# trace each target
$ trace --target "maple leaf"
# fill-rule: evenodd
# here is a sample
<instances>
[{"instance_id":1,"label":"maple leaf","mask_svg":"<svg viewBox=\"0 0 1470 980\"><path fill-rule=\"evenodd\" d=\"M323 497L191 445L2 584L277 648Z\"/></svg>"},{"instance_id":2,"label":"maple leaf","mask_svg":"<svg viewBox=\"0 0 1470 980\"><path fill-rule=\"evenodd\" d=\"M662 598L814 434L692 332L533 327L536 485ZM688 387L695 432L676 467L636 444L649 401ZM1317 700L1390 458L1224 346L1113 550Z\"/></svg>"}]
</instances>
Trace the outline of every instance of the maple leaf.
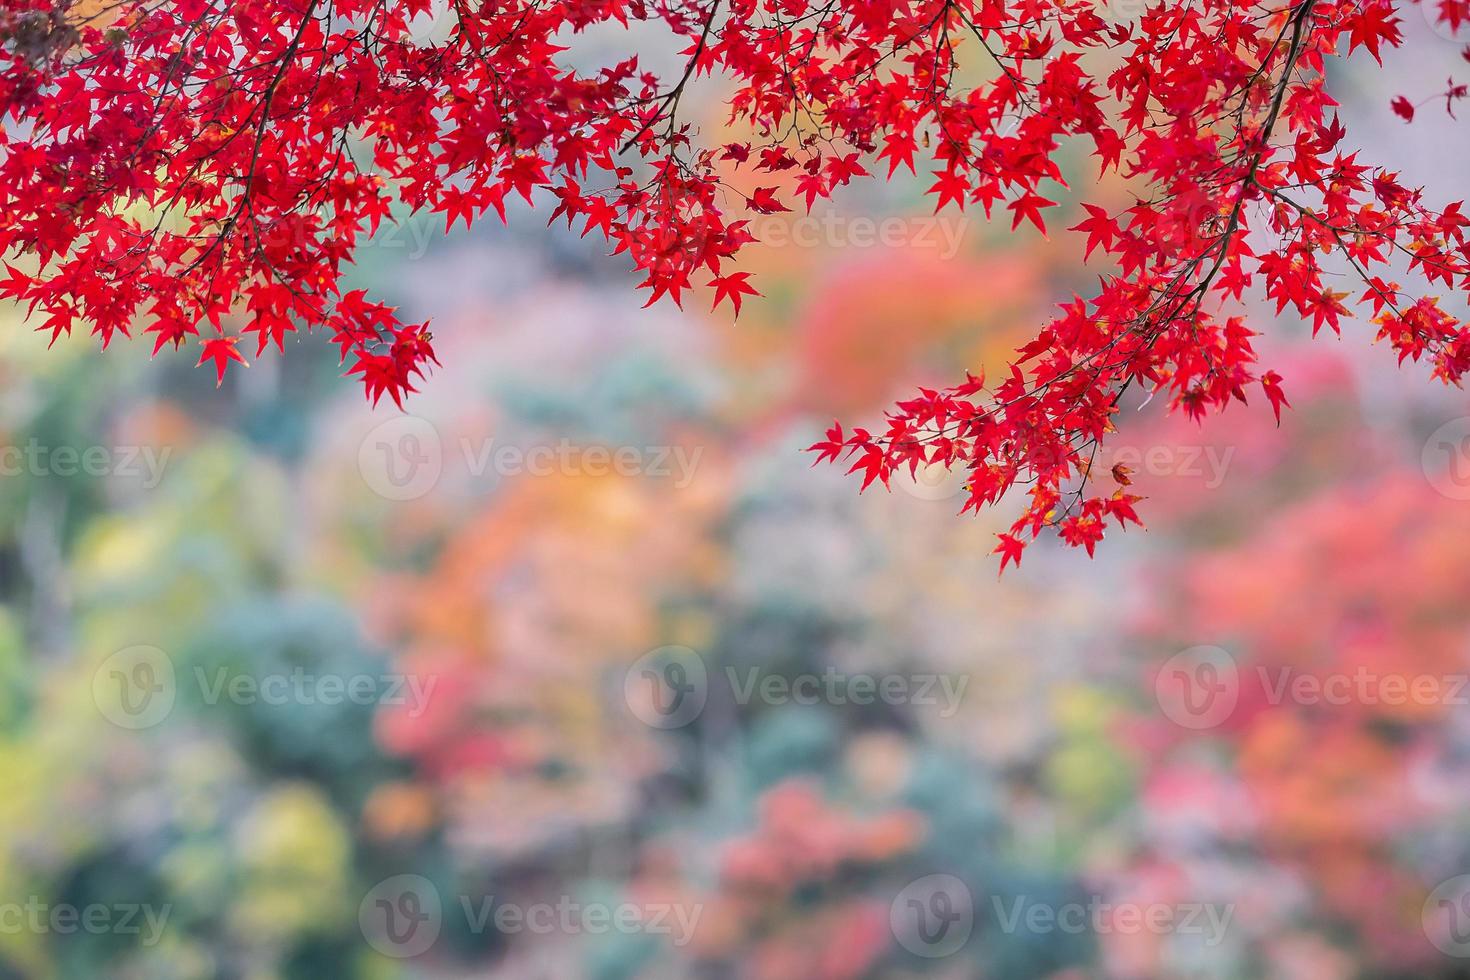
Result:
<instances>
[{"instance_id":1,"label":"maple leaf","mask_svg":"<svg viewBox=\"0 0 1470 980\"><path fill-rule=\"evenodd\" d=\"M217 376L217 386L222 385L228 364L232 362L237 362L248 367L248 363L236 348L239 337L214 337L203 342L201 355L195 366L201 366L208 361L213 362Z\"/></svg>"},{"instance_id":2,"label":"maple leaf","mask_svg":"<svg viewBox=\"0 0 1470 980\"><path fill-rule=\"evenodd\" d=\"M1118 231L1117 223L1104 208L1084 202L1082 207L1088 212L1089 218L1068 230L1084 232L1087 234L1087 242L1084 254L1084 260L1089 259L1094 249L1100 246L1106 251L1110 251Z\"/></svg>"},{"instance_id":3,"label":"maple leaf","mask_svg":"<svg viewBox=\"0 0 1470 980\"><path fill-rule=\"evenodd\" d=\"M1001 555L1000 572L1004 572L1008 563L1014 563L1018 568L1026 545L1015 535L1008 533L1001 533L997 535L999 543L992 553Z\"/></svg>"},{"instance_id":4,"label":"maple leaf","mask_svg":"<svg viewBox=\"0 0 1470 980\"><path fill-rule=\"evenodd\" d=\"M862 166L857 153L850 153L845 155L835 155L827 158L824 165L831 186L846 186L854 177L868 176L868 171Z\"/></svg>"},{"instance_id":5,"label":"maple leaf","mask_svg":"<svg viewBox=\"0 0 1470 980\"><path fill-rule=\"evenodd\" d=\"M917 149L917 144L911 135L900 133L890 133L884 139L884 149L878 155L880 159L887 157L889 161L889 168L888 175L890 179L900 165L907 166L911 173L917 173L914 161L914 155Z\"/></svg>"},{"instance_id":6,"label":"maple leaf","mask_svg":"<svg viewBox=\"0 0 1470 980\"><path fill-rule=\"evenodd\" d=\"M444 188L441 201L441 207L446 216L445 233L452 230L456 220L462 218L467 229L471 227L477 207L474 195L456 187Z\"/></svg>"},{"instance_id":7,"label":"maple leaf","mask_svg":"<svg viewBox=\"0 0 1470 980\"><path fill-rule=\"evenodd\" d=\"M1261 384L1275 415L1277 424L1280 424L1281 411L1282 405L1289 406L1286 396L1280 385L1282 378L1276 371L1267 371L1261 378Z\"/></svg>"},{"instance_id":8,"label":"maple leaf","mask_svg":"<svg viewBox=\"0 0 1470 980\"><path fill-rule=\"evenodd\" d=\"M1103 508L1107 515L1115 519L1119 526L1125 530L1128 523L1133 523L1141 527L1143 523L1139 518L1133 505L1141 500L1140 496L1128 494L1120 490L1105 502Z\"/></svg>"},{"instance_id":9,"label":"maple leaf","mask_svg":"<svg viewBox=\"0 0 1470 980\"><path fill-rule=\"evenodd\" d=\"M404 366L389 355L374 354L359 350L356 362L348 373L361 375L369 399L375 407L384 393L388 394L398 408L403 408L402 399L405 394L414 390L408 381Z\"/></svg>"},{"instance_id":10,"label":"maple leaf","mask_svg":"<svg viewBox=\"0 0 1470 980\"><path fill-rule=\"evenodd\" d=\"M1055 202L1049 200L1034 193L1028 191L1007 205L1007 209L1014 212L1012 230L1017 229L1023 220L1029 220L1045 235L1046 228L1040 212L1041 208L1055 206Z\"/></svg>"},{"instance_id":11,"label":"maple leaf","mask_svg":"<svg viewBox=\"0 0 1470 980\"><path fill-rule=\"evenodd\" d=\"M737 318L741 310L742 294L753 295L761 295L747 282L751 274L747 272L738 272L723 276L717 276L707 284L717 290L711 309L717 308L722 299L728 299L733 307Z\"/></svg>"},{"instance_id":12,"label":"maple leaf","mask_svg":"<svg viewBox=\"0 0 1470 980\"><path fill-rule=\"evenodd\" d=\"M929 189L928 193L938 195L938 201L935 207L936 215L950 201L954 202L963 210L967 194L970 190L968 181L964 175L953 171L945 171L935 174L938 179L934 185Z\"/></svg>"},{"instance_id":13,"label":"maple leaf","mask_svg":"<svg viewBox=\"0 0 1470 980\"><path fill-rule=\"evenodd\" d=\"M752 210L762 214L770 214L791 211L775 197L775 188L769 187L762 187L756 189L748 199L748 205Z\"/></svg>"},{"instance_id":14,"label":"maple leaf","mask_svg":"<svg viewBox=\"0 0 1470 980\"><path fill-rule=\"evenodd\" d=\"M1380 46L1384 41L1395 46L1403 39L1398 27L1399 21L1389 0L1365 0L1348 19L1350 31L1350 51L1362 45L1381 64Z\"/></svg>"},{"instance_id":15,"label":"maple leaf","mask_svg":"<svg viewBox=\"0 0 1470 980\"><path fill-rule=\"evenodd\" d=\"M888 476L891 471L886 455L881 448L870 444L862 449L860 456L852 465L848 471L849 475L860 470L864 473L860 492L867 489L876 479L880 479L886 488L888 484Z\"/></svg>"},{"instance_id":16,"label":"maple leaf","mask_svg":"<svg viewBox=\"0 0 1470 980\"><path fill-rule=\"evenodd\" d=\"M840 422L834 421L833 426L827 430L825 440L818 442L807 448L807 452L817 452L819 455L812 465L815 466L823 462L836 461L846 446L843 427Z\"/></svg>"},{"instance_id":17,"label":"maple leaf","mask_svg":"<svg viewBox=\"0 0 1470 980\"><path fill-rule=\"evenodd\" d=\"M826 196L827 188L825 182L819 173L806 173L799 178L797 184L797 194L805 199L807 213L810 214L813 205L818 197Z\"/></svg>"}]
</instances>

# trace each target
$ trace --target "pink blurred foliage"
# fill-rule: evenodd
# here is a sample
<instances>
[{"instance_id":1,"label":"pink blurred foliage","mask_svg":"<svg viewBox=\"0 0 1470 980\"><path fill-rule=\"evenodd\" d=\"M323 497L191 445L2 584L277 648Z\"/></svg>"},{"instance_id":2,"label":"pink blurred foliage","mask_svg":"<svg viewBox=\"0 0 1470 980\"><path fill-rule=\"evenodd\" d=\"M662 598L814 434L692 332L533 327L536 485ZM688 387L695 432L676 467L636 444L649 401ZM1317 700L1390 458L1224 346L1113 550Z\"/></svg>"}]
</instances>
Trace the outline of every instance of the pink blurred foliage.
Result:
<instances>
[{"instance_id":1,"label":"pink blurred foliage","mask_svg":"<svg viewBox=\"0 0 1470 980\"><path fill-rule=\"evenodd\" d=\"M1259 873L1291 871L1309 892L1293 909L1319 930L1345 926L1361 957L1386 966L1433 961L1420 921L1420 905L1438 879L1408 859L1415 841L1449 832L1470 802L1455 696L1470 666L1470 611L1463 594L1470 577L1470 509L1437 493L1421 474L1372 456L1382 467L1337 485L1302 487L1295 478L1313 462L1289 453L1307 437L1299 428L1282 441L1286 455L1263 475L1300 499L1215 547L1173 554L1164 561L1136 625L1139 642L1166 652L1211 643L1230 651L1238 663L1238 702L1221 724L1201 731L1175 725L1149 708L1121 728L1147 767L1140 793L1151 824L1176 840L1206 841L1222 852L1248 853L1242 865ZM1399 683L1423 696L1397 697L1373 693L1396 688L1354 687L1341 703L1282 693L1285 678L1357 684ZM1344 386L1331 370L1322 370L1318 399L1339 405ZM1290 915L1263 931L1276 944L1290 937ZM1219 434L1249 447L1255 433L1240 425ZM1346 430L1357 428L1351 417L1336 421ZM1303 398L1307 418L1315 408Z\"/></svg>"}]
</instances>

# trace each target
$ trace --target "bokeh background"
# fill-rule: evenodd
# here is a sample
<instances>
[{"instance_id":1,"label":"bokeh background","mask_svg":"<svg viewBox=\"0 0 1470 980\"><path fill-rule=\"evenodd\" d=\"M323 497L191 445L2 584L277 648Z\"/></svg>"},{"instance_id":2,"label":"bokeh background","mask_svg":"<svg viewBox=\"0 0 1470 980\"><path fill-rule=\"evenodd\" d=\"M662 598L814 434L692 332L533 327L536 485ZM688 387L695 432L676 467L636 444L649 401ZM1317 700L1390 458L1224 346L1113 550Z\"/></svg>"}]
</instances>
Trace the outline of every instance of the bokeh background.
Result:
<instances>
[{"instance_id":1,"label":"bokeh background","mask_svg":"<svg viewBox=\"0 0 1470 980\"><path fill-rule=\"evenodd\" d=\"M1199 428L1155 403L1129 416L1098 473L1127 465L1149 528L1109 536L1096 558L1042 544L1002 578L990 553L1005 512L958 519L960 484L943 472L859 497L854 480L802 453L832 419L872 424L894 397L983 365L996 371L1057 302L1093 279L1070 235L1013 234L973 213L931 216L923 178L865 183L825 212L762 219L746 262L762 292L734 323L703 294L643 311L626 265L532 212L447 237L425 218L387 229L360 255L354 281L433 324L443 365L406 408L366 405L320 337L231 373L221 390L187 358L72 339L49 350L12 309L0 318L0 978L703 978L817 980L900 977L1449 977L1470 973L1470 732L1470 399L1370 345L1368 325L1312 341L1301 323L1251 311L1294 406L1277 427L1266 405L1239 406ZM1410 16L1408 45L1381 70L1333 78L1353 140L1445 201L1462 195L1470 131L1432 115L1408 127L1388 111L1391 96L1432 94L1460 62L1460 46ZM1127 202L1079 154L1068 177L1094 199ZM706 132L721 129L715 84L701 111Z\"/></svg>"}]
</instances>

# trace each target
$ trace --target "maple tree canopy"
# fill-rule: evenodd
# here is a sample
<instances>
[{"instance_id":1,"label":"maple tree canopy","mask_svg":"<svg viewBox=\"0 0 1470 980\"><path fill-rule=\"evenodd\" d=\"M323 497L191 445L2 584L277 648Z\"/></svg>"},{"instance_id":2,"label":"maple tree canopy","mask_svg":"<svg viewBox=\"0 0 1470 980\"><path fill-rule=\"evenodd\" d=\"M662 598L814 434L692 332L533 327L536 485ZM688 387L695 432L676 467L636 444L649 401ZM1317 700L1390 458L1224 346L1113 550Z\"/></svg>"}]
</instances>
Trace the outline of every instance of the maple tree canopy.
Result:
<instances>
[{"instance_id":1,"label":"maple tree canopy","mask_svg":"<svg viewBox=\"0 0 1470 980\"><path fill-rule=\"evenodd\" d=\"M1327 58L1403 44L1400 14L1412 9L1451 35L1470 20L1470 0L1429 0L1432 10L1393 0L1164 0L1123 18L1093 0L449 0L450 31L425 35L430 0L5 0L0 5L0 256L6 258L0 295L20 302L53 338L84 323L104 344L137 328L153 336L153 351L193 343L219 374L299 330L326 330L371 398L401 401L434 358L430 333L362 292L338 288L345 261L395 208L469 224L513 197L546 197L552 216L603 236L642 271L651 302L701 284L735 308L756 289L734 265L752 215L811 205L874 169L932 167L937 207L977 207L1044 230L1061 147L1079 144L1130 186L1136 203L1118 213L1090 203L1075 229L1107 265L1096 295L1072 298L994 381L975 376L898 403L880 433L834 426L814 449L820 459L849 459L865 485L929 464L967 470L966 511L992 503L1018 484L1030 494L1023 514L998 545L1002 569L1047 527L1091 552L1109 522L1137 521L1125 471L1097 490L1087 471L1126 393L1159 392L1196 418L1258 388L1278 414L1286 400L1278 373L1259 369L1245 322L1224 312L1251 290L1323 328L1361 312L1403 358L1431 360L1437 377L1457 383L1470 363L1467 325L1424 290L1470 291L1470 248L1460 204L1437 206L1354 152L1323 83ZM724 79L736 142L708 145L678 111L690 80L708 74ZM589 66L577 35L598 25L627 32L626 60ZM650 72L633 50L663 32L683 47L674 73ZM1407 120L1432 99L1452 110L1466 89L1452 81L1446 91L1392 99L1391 110Z\"/></svg>"}]
</instances>

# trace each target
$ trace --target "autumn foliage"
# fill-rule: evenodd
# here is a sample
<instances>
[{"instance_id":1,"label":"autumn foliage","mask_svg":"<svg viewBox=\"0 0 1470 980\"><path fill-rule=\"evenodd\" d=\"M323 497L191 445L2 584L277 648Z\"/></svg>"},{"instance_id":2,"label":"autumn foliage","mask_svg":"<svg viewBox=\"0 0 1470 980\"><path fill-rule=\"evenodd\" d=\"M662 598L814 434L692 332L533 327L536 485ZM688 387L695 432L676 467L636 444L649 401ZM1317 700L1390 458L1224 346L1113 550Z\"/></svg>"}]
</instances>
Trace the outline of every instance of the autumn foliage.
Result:
<instances>
[{"instance_id":1,"label":"autumn foliage","mask_svg":"<svg viewBox=\"0 0 1470 980\"><path fill-rule=\"evenodd\" d=\"M1028 496L1023 514L999 540L1002 568L1048 527L1090 553L1108 526L1138 521L1125 475L1090 480L1090 465L1125 401L1159 395L1196 418L1257 394L1278 413L1288 402L1281 375L1257 363L1251 330L1231 306L1252 295L1334 333L1353 315L1369 319L1402 360L1427 360L1439 378L1456 384L1470 365L1470 331L1434 294L1470 290L1470 218L1358 156L1323 85L1328 59L1401 45L1401 14L1417 5L1391 0L1164 1L1123 19L1095 0L561 0L449 1L446 33L422 32L430 0L120 0L8 0L0 5L0 255L6 258L0 294L21 303L53 338L85 327L105 344L139 330L154 348L193 346L218 375L303 331L324 331L373 400L401 401L435 359L428 326L401 322L394 310L340 283L357 245L393 216L422 211L465 226L521 197L632 258L651 302L705 286L736 311L756 286L735 264L753 216L812 206L860 177L929 168L936 208L977 208L1020 229L1043 230L1064 185L1060 153L1076 145L1129 185L1134 203L1120 211L1085 202L1077 232L1102 278L1095 295L1069 298L1005 368L900 401L879 431L835 425L814 448L819 459L847 461L867 485L928 464L966 470L969 511L1021 487ZM689 84L704 75L726 84L733 141L707 141L679 112ZM1466 89L1451 80L1443 92L1399 94L1390 108L1406 120L1441 103L1452 113ZM595 64L579 38L599 25L627 31L626 58ZM682 52L672 74L651 71L636 52L671 35ZM1434 0L1428 16L1453 32L1470 19L1470 0Z\"/></svg>"}]
</instances>

